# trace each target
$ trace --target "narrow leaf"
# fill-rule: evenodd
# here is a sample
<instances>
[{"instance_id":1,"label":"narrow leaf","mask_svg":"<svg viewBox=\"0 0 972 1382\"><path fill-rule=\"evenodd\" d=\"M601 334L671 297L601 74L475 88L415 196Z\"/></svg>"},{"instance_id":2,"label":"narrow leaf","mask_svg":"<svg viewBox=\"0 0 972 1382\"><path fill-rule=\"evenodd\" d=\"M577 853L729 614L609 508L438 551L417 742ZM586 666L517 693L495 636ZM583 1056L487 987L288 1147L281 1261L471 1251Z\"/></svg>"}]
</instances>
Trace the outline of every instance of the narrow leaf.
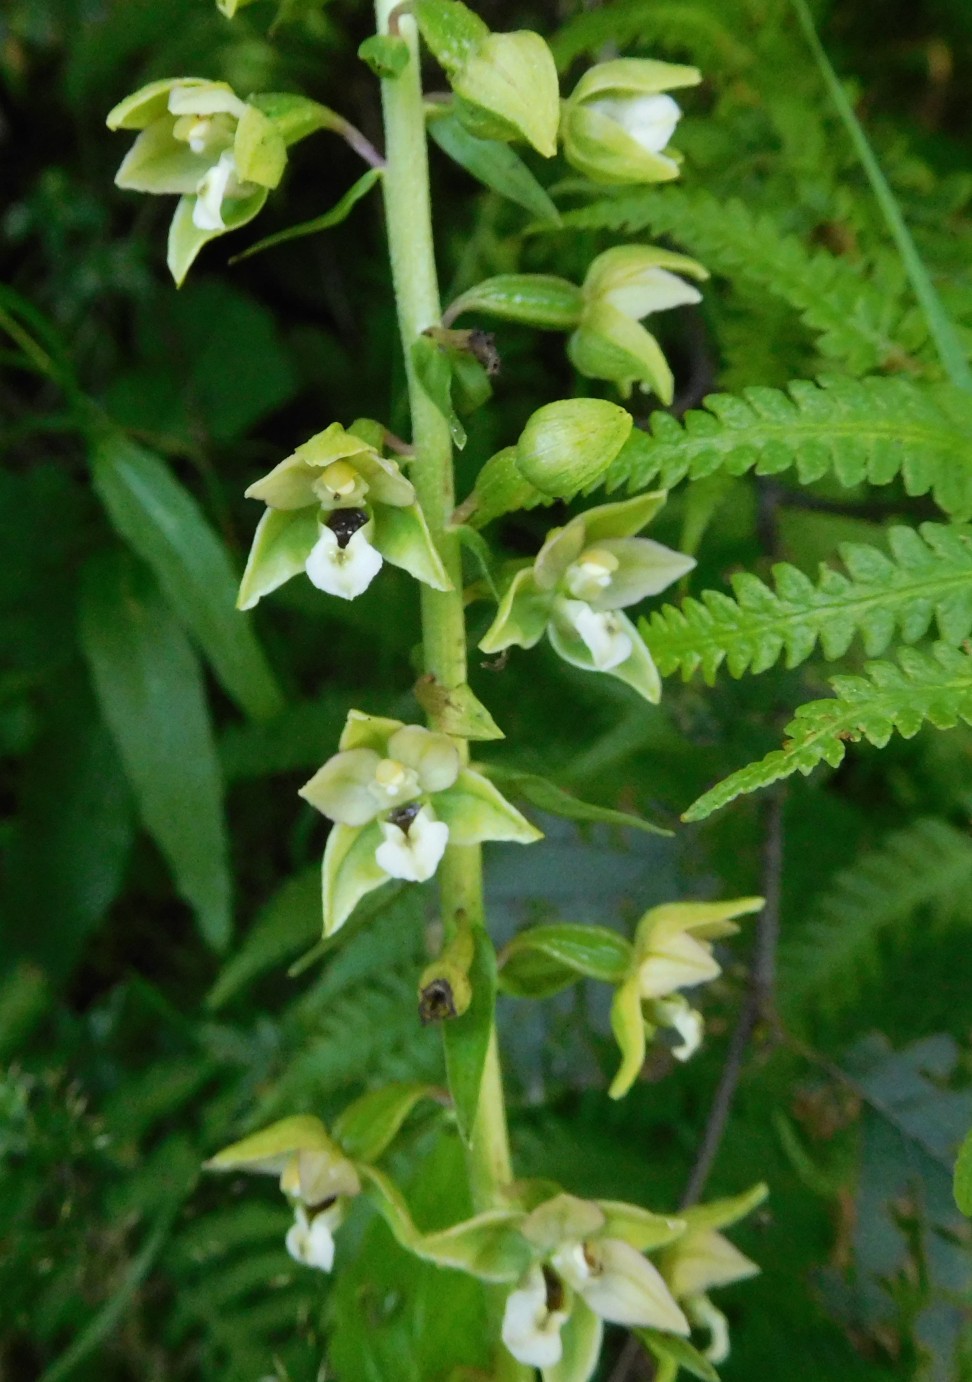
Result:
<instances>
[{"instance_id":1,"label":"narrow leaf","mask_svg":"<svg viewBox=\"0 0 972 1382\"><path fill-rule=\"evenodd\" d=\"M704 1382L719 1382L719 1375L711 1363L686 1340L676 1336L649 1329L635 1329L635 1334L644 1346L660 1363L684 1369L692 1376Z\"/></svg>"},{"instance_id":2,"label":"narrow leaf","mask_svg":"<svg viewBox=\"0 0 972 1382\"><path fill-rule=\"evenodd\" d=\"M283 709L283 695L255 637L249 618L236 611L237 577L225 548L194 499L178 482L163 461L116 431L101 438L93 457L93 483L115 529L153 571L173 611L196 640L226 691L246 713L256 718L269 717Z\"/></svg>"},{"instance_id":3,"label":"narrow leaf","mask_svg":"<svg viewBox=\"0 0 972 1382\"><path fill-rule=\"evenodd\" d=\"M636 815L586 802L575 797L544 777L490 764L481 769L503 789L505 795L524 799L539 809L563 818L584 822L592 822L632 828L669 837L674 832Z\"/></svg>"},{"instance_id":4,"label":"narrow leaf","mask_svg":"<svg viewBox=\"0 0 972 1382\"><path fill-rule=\"evenodd\" d=\"M366 195L382 176L381 169L369 169L357 180L330 210L320 216L272 234L260 240L229 260L229 264L236 264L258 253L283 243L335 227L346 219L355 205Z\"/></svg>"},{"instance_id":5,"label":"narrow leaf","mask_svg":"<svg viewBox=\"0 0 972 1382\"><path fill-rule=\"evenodd\" d=\"M553 226L560 225L560 214L550 197L525 164L509 146L494 140L481 139L471 133L452 115L431 118L429 125L429 135L445 153L485 186L530 212L540 223Z\"/></svg>"},{"instance_id":6,"label":"narrow leaf","mask_svg":"<svg viewBox=\"0 0 972 1382\"><path fill-rule=\"evenodd\" d=\"M215 949L225 948L231 933L230 884L220 773L207 710L202 672L193 650L148 573L115 554L92 559L83 575L80 634L102 713L114 737L143 820L170 865L180 895L194 908L203 938Z\"/></svg>"},{"instance_id":7,"label":"narrow leaf","mask_svg":"<svg viewBox=\"0 0 972 1382\"><path fill-rule=\"evenodd\" d=\"M956 1203L961 1212L968 1217L972 1217L972 1131L965 1138L959 1151L954 1176L954 1195Z\"/></svg>"}]
</instances>

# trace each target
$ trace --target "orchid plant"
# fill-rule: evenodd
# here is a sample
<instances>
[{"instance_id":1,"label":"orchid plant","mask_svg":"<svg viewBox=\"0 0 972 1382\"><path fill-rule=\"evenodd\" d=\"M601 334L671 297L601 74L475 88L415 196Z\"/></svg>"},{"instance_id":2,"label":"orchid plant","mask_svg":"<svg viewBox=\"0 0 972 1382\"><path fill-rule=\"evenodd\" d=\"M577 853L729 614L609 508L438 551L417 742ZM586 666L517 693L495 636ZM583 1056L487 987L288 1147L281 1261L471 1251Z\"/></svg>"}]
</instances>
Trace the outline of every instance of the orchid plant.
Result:
<instances>
[{"instance_id":1,"label":"orchid plant","mask_svg":"<svg viewBox=\"0 0 972 1382\"><path fill-rule=\"evenodd\" d=\"M679 157L671 144L681 112L672 94L698 84L696 68L622 58L592 66L563 100L551 51L535 32L495 33L459 0L378 0L378 28L361 53L381 81L385 152L380 156L345 118L300 96L274 93L240 96L223 83L189 77L156 82L123 100L108 116L111 128L139 132L117 175L120 188L180 197L170 231L167 263L179 284L206 243L250 223L283 179L290 145L320 129L337 133L368 161L370 182L381 181L411 417L407 444L374 419L333 419L245 491L264 506L239 590L245 610L304 573L323 599L356 600L390 562L415 578L421 605L424 727L350 709L339 744L299 793L330 822L323 858L323 933L329 939L352 919L363 898L392 879L411 887L437 877L442 946L419 981L421 1019L442 1023L449 1093L407 1082L370 1092L348 1107L330 1129L314 1116L296 1113L218 1152L211 1169L274 1174L294 1210L285 1248L301 1264L330 1273L343 1221L366 1201L384 1216L401 1246L419 1259L469 1274L489 1289L491 1378L587 1382L598 1366L605 1322L632 1329L664 1367L707 1377L728 1350L726 1325L707 1293L757 1270L720 1232L762 1199L762 1186L730 1202L672 1213L576 1196L569 1187L516 1180L511 1159L493 1003L497 986L521 998L541 997L580 979L606 981L616 988L611 1017L623 1060L610 1092L621 1098L639 1077L650 1041L672 1028L676 1058L687 1060L703 1040L701 1019L681 991L714 979L721 970L715 947L761 899L673 904L648 910L629 943L619 932L592 926L538 926L522 931L497 959L483 904L480 851L486 841L511 841L543 849L541 832L506 798L488 765L470 762L470 743L503 736L468 685L466 608L474 598L496 598L496 610L478 648L491 655L532 648L545 636L568 664L621 682L629 694L655 704L662 688L650 651L628 614L688 574L695 561L641 534L666 500L662 490L586 508L550 529L534 560L514 562L494 580L492 557L478 529L507 510L569 498L599 482L632 435L633 418L620 404L601 398L556 400L535 411L518 439L489 460L463 504L456 506L452 452L466 437L456 411L489 398L489 358L481 331L454 328L460 315L493 315L568 333L567 354L580 377L605 382L626 399L635 384L667 405L673 397L673 372L644 318L698 300L706 269L681 254L651 245L621 245L593 259L581 284L549 275L505 275L472 286L443 313L437 289L426 148L427 126L454 121L471 170L483 175L482 149L503 151L489 166L538 186L512 146L525 146L543 160L561 153L576 174L593 184L650 185L679 177ZM465 1141L473 1216L426 1233L380 1162L413 1111L429 1101ZM422 96L421 45L438 61L451 87L447 108ZM478 554L488 579L464 582L465 547Z\"/></svg>"}]
</instances>

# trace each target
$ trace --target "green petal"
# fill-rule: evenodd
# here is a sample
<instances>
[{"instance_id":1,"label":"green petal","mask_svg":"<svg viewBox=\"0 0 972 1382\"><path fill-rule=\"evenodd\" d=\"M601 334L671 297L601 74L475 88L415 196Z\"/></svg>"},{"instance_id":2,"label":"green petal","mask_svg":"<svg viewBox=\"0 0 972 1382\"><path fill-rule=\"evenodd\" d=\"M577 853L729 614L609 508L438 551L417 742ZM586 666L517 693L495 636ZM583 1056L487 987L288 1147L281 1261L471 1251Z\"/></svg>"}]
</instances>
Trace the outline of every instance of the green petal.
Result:
<instances>
[{"instance_id":1,"label":"green petal","mask_svg":"<svg viewBox=\"0 0 972 1382\"><path fill-rule=\"evenodd\" d=\"M254 106L247 105L238 122L233 147L234 157L240 180L271 189L279 185L287 160L286 147L282 136L269 118Z\"/></svg>"},{"instance_id":2,"label":"green petal","mask_svg":"<svg viewBox=\"0 0 972 1382\"><path fill-rule=\"evenodd\" d=\"M348 712L347 719L339 741L339 749L344 750L364 747L372 749L383 757L387 756L387 746L389 738L397 730L402 728L403 722L385 717L373 716L361 711L353 709Z\"/></svg>"},{"instance_id":3,"label":"green petal","mask_svg":"<svg viewBox=\"0 0 972 1382\"><path fill-rule=\"evenodd\" d=\"M370 500L377 504L405 507L415 503L415 487L402 473L396 462L371 452L366 451L355 455L352 463L368 484Z\"/></svg>"},{"instance_id":4,"label":"green petal","mask_svg":"<svg viewBox=\"0 0 972 1382\"><path fill-rule=\"evenodd\" d=\"M534 563L534 570L538 586L544 591L551 591L558 585L567 569L581 554L586 544L585 538L586 528L585 519L582 514L561 528L552 530L548 535Z\"/></svg>"},{"instance_id":5,"label":"green petal","mask_svg":"<svg viewBox=\"0 0 972 1382\"><path fill-rule=\"evenodd\" d=\"M206 1169L219 1171L246 1170L260 1173L279 1174L294 1153L305 1151L333 1153L336 1158L341 1158L341 1151L330 1138L323 1123L313 1115L295 1115L279 1121L223 1149L205 1163Z\"/></svg>"},{"instance_id":6,"label":"green petal","mask_svg":"<svg viewBox=\"0 0 972 1382\"><path fill-rule=\"evenodd\" d=\"M517 572L505 592L492 625L478 644L481 651L493 654L515 645L530 649L542 638L550 616L553 595L539 590L532 568L526 567Z\"/></svg>"},{"instance_id":7,"label":"green petal","mask_svg":"<svg viewBox=\"0 0 972 1382\"><path fill-rule=\"evenodd\" d=\"M632 652L626 660L606 673L624 682L652 704L657 704L661 697L661 680L652 656L634 625L624 615L618 614L617 617L632 639Z\"/></svg>"},{"instance_id":8,"label":"green petal","mask_svg":"<svg viewBox=\"0 0 972 1382\"><path fill-rule=\"evenodd\" d=\"M365 826L334 825L328 837L323 860L323 933L326 938L336 933L351 915L360 899L389 880L388 876L375 861L375 851L383 840L379 824L373 822Z\"/></svg>"},{"instance_id":9,"label":"green petal","mask_svg":"<svg viewBox=\"0 0 972 1382\"><path fill-rule=\"evenodd\" d=\"M304 570L306 560L318 537L317 511L310 510L282 512L268 507L257 525L237 599L237 609L247 610L255 606L261 598Z\"/></svg>"},{"instance_id":10,"label":"green petal","mask_svg":"<svg viewBox=\"0 0 972 1382\"><path fill-rule=\"evenodd\" d=\"M195 196L185 196L181 198L170 227L167 255L167 263L176 285L181 286L189 269L201 250L208 242L245 225L259 213L267 199L267 189L260 188L248 197L224 202L222 208L225 230L204 231L195 226L192 219Z\"/></svg>"},{"instance_id":11,"label":"green petal","mask_svg":"<svg viewBox=\"0 0 972 1382\"><path fill-rule=\"evenodd\" d=\"M231 87L223 83L215 83L208 79L187 77L164 79L148 84L125 98L111 110L106 118L108 129L143 129L155 120L168 113L169 94L176 88L216 86L231 92Z\"/></svg>"},{"instance_id":12,"label":"green petal","mask_svg":"<svg viewBox=\"0 0 972 1382\"><path fill-rule=\"evenodd\" d=\"M328 760L298 792L302 798L332 820L351 826L363 826L380 814L380 808L371 790L380 760L376 752L366 747L341 751Z\"/></svg>"},{"instance_id":13,"label":"green petal","mask_svg":"<svg viewBox=\"0 0 972 1382\"><path fill-rule=\"evenodd\" d=\"M611 1025L622 1055L621 1065L609 1088L609 1097L616 1100L627 1093L637 1078L644 1064L646 1049L646 1036L637 976L636 973L617 989L611 1006Z\"/></svg>"},{"instance_id":14,"label":"green petal","mask_svg":"<svg viewBox=\"0 0 972 1382\"><path fill-rule=\"evenodd\" d=\"M696 67L646 59L622 58L597 64L584 73L571 95L571 101L595 100L607 96L634 96L651 95L698 85L701 81L701 74Z\"/></svg>"},{"instance_id":15,"label":"green petal","mask_svg":"<svg viewBox=\"0 0 972 1382\"><path fill-rule=\"evenodd\" d=\"M490 840L530 843L542 838L543 834L506 800L494 785L473 769L463 769L459 774L455 785L435 795L433 805L436 815L449 826L451 844L470 845Z\"/></svg>"},{"instance_id":16,"label":"green petal","mask_svg":"<svg viewBox=\"0 0 972 1382\"><path fill-rule=\"evenodd\" d=\"M411 504L406 507L393 507L387 504L378 504L374 510L375 531L372 540L374 546L386 560L436 590L451 590L453 586L433 542L423 513L417 504Z\"/></svg>"},{"instance_id":17,"label":"green petal","mask_svg":"<svg viewBox=\"0 0 972 1382\"><path fill-rule=\"evenodd\" d=\"M267 474L249 486L245 492L245 497L260 500L276 510L295 510L305 508L312 505L319 509L321 500L312 487L318 477L315 470L295 453L284 459ZM313 519L316 525L316 512Z\"/></svg>"},{"instance_id":18,"label":"green petal","mask_svg":"<svg viewBox=\"0 0 972 1382\"><path fill-rule=\"evenodd\" d=\"M596 1202L605 1216L604 1236L623 1240L639 1251L646 1252L670 1243L681 1237L686 1228L686 1221L684 1217L659 1215L641 1207L617 1201L600 1200Z\"/></svg>"},{"instance_id":19,"label":"green petal","mask_svg":"<svg viewBox=\"0 0 972 1382\"><path fill-rule=\"evenodd\" d=\"M388 744L388 756L416 772L423 792L434 793L447 789L456 782L460 766L460 758L457 746L450 736L415 725L406 725L391 735Z\"/></svg>"},{"instance_id":20,"label":"green petal","mask_svg":"<svg viewBox=\"0 0 972 1382\"><path fill-rule=\"evenodd\" d=\"M708 271L696 261L684 255L655 246L641 245L623 245L614 247L597 256L590 265L583 284L584 294L590 301L609 292L617 292L630 282L636 284L641 274L653 268L659 268L705 281L709 276Z\"/></svg>"},{"instance_id":21,"label":"green petal","mask_svg":"<svg viewBox=\"0 0 972 1382\"><path fill-rule=\"evenodd\" d=\"M591 608L601 611L616 610L636 603L649 596L657 595L695 567L695 560L649 539L633 537L606 539L598 544L598 549L608 552L618 560L618 567L611 575L610 584L600 596L590 600Z\"/></svg>"}]
</instances>

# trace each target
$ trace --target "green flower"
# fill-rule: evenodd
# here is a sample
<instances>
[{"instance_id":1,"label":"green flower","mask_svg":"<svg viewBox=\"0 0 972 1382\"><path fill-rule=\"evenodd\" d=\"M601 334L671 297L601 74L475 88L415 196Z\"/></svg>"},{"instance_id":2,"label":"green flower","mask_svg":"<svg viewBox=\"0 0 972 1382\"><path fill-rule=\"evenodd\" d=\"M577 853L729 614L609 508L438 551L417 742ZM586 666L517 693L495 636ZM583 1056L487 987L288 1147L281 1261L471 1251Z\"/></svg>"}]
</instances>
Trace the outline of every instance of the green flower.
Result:
<instances>
[{"instance_id":1,"label":"green flower","mask_svg":"<svg viewBox=\"0 0 972 1382\"><path fill-rule=\"evenodd\" d=\"M594 182L606 184L653 183L675 179L679 174L678 158L668 148L682 111L668 91L697 85L702 77L696 68L651 60L619 59L594 66L581 78L571 96L563 103L560 130L565 156L571 164Z\"/></svg>"},{"instance_id":2,"label":"green flower","mask_svg":"<svg viewBox=\"0 0 972 1382\"><path fill-rule=\"evenodd\" d=\"M691 1007L680 991L712 980L722 972L711 948L713 941L735 934L739 929L733 919L761 910L763 898L751 897L716 903L672 903L652 908L642 917L636 930L629 972L616 991L612 1006L612 1025L622 1053L622 1064L609 1090L611 1098L619 1098L629 1090L644 1063L647 1040L661 1026L673 1028L682 1039L672 1052L679 1060L687 1060L700 1045L703 1029L702 1016Z\"/></svg>"},{"instance_id":3,"label":"green flower","mask_svg":"<svg viewBox=\"0 0 972 1382\"><path fill-rule=\"evenodd\" d=\"M351 600L365 591L386 560L440 591L452 588L416 501L414 488L394 462L381 456L372 444L335 423L303 445L245 491L247 497L261 500L268 506L257 527L239 592L238 607L245 610L302 570L318 589Z\"/></svg>"},{"instance_id":4,"label":"green flower","mask_svg":"<svg viewBox=\"0 0 972 1382\"><path fill-rule=\"evenodd\" d=\"M109 128L141 131L114 179L119 187L154 194L175 194L181 197L169 231L168 264L178 284L197 255L207 241L250 222L263 207L269 191L279 185L286 162L286 141L272 120L253 104L241 100L226 83L197 78L159 80L139 90L115 106L106 119Z\"/></svg>"},{"instance_id":5,"label":"green flower","mask_svg":"<svg viewBox=\"0 0 972 1382\"><path fill-rule=\"evenodd\" d=\"M743 1254L718 1230L738 1222L765 1199L768 1192L766 1185L758 1184L743 1195L679 1211L686 1225L685 1233L660 1255L659 1268L673 1295L684 1307L686 1314L693 1325L708 1330L710 1338L704 1355L715 1364L723 1362L730 1353L728 1329L725 1317L712 1303L708 1295L709 1290L751 1278L759 1273L758 1265Z\"/></svg>"},{"instance_id":6,"label":"green flower","mask_svg":"<svg viewBox=\"0 0 972 1382\"><path fill-rule=\"evenodd\" d=\"M636 1206L608 1201L586 1201L567 1194L558 1194L540 1204L525 1217L519 1229L533 1250L534 1260L505 1301L501 1339L516 1360L539 1369L549 1382L569 1374L572 1382L585 1382L593 1373L599 1356L604 1322L651 1328L683 1336L689 1334L689 1323L658 1270L643 1254L676 1239L683 1229L683 1220L655 1215Z\"/></svg>"},{"instance_id":7,"label":"green flower","mask_svg":"<svg viewBox=\"0 0 972 1382\"><path fill-rule=\"evenodd\" d=\"M324 934L329 937L343 925L361 897L393 878L422 883L434 875L448 843L468 845L490 840L510 840L528 844L542 836L480 773L462 765L458 747L451 736L351 710L339 744L339 750L300 790L300 795L334 822L326 844L323 863Z\"/></svg>"},{"instance_id":8,"label":"green flower","mask_svg":"<svg viewBox=\"0 0 972 1382\"><path fill-rule=\"evenodd\" d=\"M495 619L478 647L491 654L512 646L533 647L546 632L557 653L568 662L585 670L607 672L625 682L654 704L660 699L660 679L651 656L633 624L619 611L661 591L694 567L694 560L653 541L635 536L663 505L665 494L658 492L595 508L550 533L534 563L517 571L505 591Z\"/></svg>"}]
</instances>

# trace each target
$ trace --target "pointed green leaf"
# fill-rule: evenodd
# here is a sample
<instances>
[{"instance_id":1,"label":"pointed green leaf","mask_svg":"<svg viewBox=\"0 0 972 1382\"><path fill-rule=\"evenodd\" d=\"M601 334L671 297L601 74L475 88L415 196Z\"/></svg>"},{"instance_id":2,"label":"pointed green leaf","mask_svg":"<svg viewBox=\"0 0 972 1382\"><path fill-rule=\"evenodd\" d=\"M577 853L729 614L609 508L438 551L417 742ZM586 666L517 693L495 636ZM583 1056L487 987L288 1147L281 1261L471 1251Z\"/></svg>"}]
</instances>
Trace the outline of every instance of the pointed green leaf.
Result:
<instances>
[{"instance_id":1,"label":"pointed green leaf","mask_svg":"<svg viewBox=\"0 0 972 1382\"><path fill-rule=\"evenodd\" d=\"M175 613L199 644L224 688L244 711L255 718L271 717L283 708L283 695L254 635L251 620L235 611L236 578L229 556L198 505L161 460L116 431L100 438L92 456L94 486L116 531L152 569Z\"/></svg>"},{"instance_id":2,"label":"pointed green leaf","mask_svg":"<svg viewBox=\"0 0 972 1382\"><path fill-rule=\"evenodd\" d=\"M601 823L637 829L652 833L668 836L674 832L636 815L582 801L540 775L524 773L498 765L491 764L484 767L485 774L499 785L507 795L523 798L539 809L564 818L577 821Z\"/></svg>"},{"instance_id":3,"label":"pointed green leaf","mask_svg":"<svg viewBox=\"0 0 972 1382\"><path fill-rule=\"evenodd\" d=\"M445 153L485 186L528 211L542 224L554 226L560 224L560 214L547 193L517 154L508 146L497 141L478 138L464 127L454 115L438 116L434 111L429 123L429 135Z\"/></svg>"},{"instance_id":4,"label":"pointed green leaf","mask_svg":"<svg viewBox=\"0 0 972 1382\"><path fill-rule=\"evenodd\" d=\"M442 686L431 673L420 678L413 689L416 699L434 723L436 729L452 736L474 741L497 740L505 737L486 708L478 699L467 684L449 688Z\"/></svg>"},{"instance_id":5,"label":"pointed green leaf","mask_svg":"<svg viewBox=\"0 0 972 1382\"><path fill-rule=\"evenodd\" d=\"M304 571L307 559L319 536L318 510L315 506L297 510L266 509L257 526L237 597L237 608L241 611L251 610L263 596L271 593L294 576Z\"/></svg>"},{"instance_id":6,"label":"pointed green leaf","mask_svg":"<svg viewBox=\"0 0 972 1382\"><path fill-rule=\"evenodd\" d=\"M972 1217L972 1131L966 1137L959 1151L954 1174L954 1195L956 1203L961 1212L968 1217Z\"/></svg>"},{"instance_id":7,"label":"pointed green leaf","mask_svg":"<svg viewBox=\"0 0 972 1382\"><path fill-rule=\"evenodd\" d=\"M505 948L501 955L500 984L504 991L521 997L543 997L557 992L583 976L614 984L621 983L631 964L632 954L630 943L616 932L598 926L561 923L534 927L519 933Z\"/></svg>"},{"instance_id":8,"label":"pointed green leaf","mask_svg":"<svg viewBox=\"0 0 972 1382\"><path fill-rule=\"evenodd\" d=\"M113 734L143 820L172 869L178 891L196 913L202 936L212 948L221 949L229 942L231 927L231 891L220 772L210 725L201 670L192 649L147 572L113 555L91 561L86 569L82 589L80 635L103 715Z\"/></svg>"},{"instance_id":9,"label":"pointed green leaf","mask_svg":"<svg viewBox=\"0 0 972 1382\"><path fill-rule=\"evenodd\" d=\"M466 432L454 409L452 402L452 370L447 353L430 337L421 334L413 343L411 352L412 366L423 390L435 407L448 422L454 443L461 450L466 444Z\"/></svg>"},{"instance_id":10,"label":"pointed green leaf","mask_svg":"<svg viewBox=\"0 0 972 1382\"><path fill-rule=\"evenodd\" d=\"M692 1376L704 1382L719 1382L719 1375L711 1363L686 1340L673 1335L650 1329L639 1328L633 1331L646 1349L662 1364L675 1369L682 1368ZM673 1370L670 1375L676 1376Z\"/></svg>"},{"instance_id":11,"label":"pointed green leaf","mask_svg":"<svg viewBox=\"0 0 972 1382\"><path fill-rule=\"evenodd\" d=\"M230 264L235 264L265 250L286 242L332 228L346 220L352 209L371 189L381 179L381 169L369 169L357 180L330 210L320 216L272 234L258 241L230 259Z\"/></svg>"},{"instance_id":12,"label":"pointed green leaf","mask_svg":"<svg viewBox=\"0 0 972 1382\"><path fill-rule=\"evenodd\" d=\"M439 1094L433 1086L417 1082L392 1084L366 1093L346 1108L332 1125L333 1136L348 1156L357 1161L374 1162L382 1156L415 1106L423 1099L438 1100Z\"/></svg>"}]
</instances>

